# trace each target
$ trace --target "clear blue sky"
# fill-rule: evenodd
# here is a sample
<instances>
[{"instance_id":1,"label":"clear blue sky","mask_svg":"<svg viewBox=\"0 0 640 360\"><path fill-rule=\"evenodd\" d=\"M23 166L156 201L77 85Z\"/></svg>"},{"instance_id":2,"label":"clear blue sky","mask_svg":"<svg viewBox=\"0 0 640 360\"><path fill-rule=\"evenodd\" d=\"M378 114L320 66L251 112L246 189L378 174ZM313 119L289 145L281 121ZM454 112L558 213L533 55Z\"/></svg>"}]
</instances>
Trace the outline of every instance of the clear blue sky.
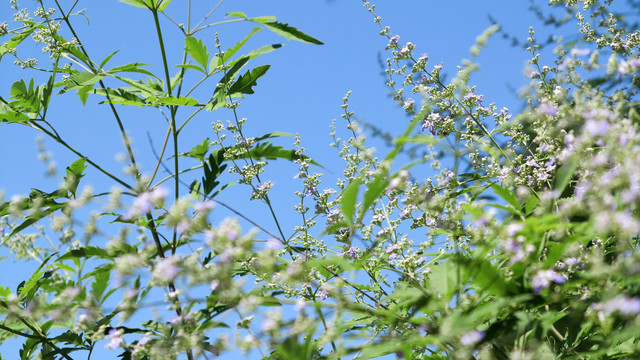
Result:
<instances>
[{"instance_id":1,"label":"clear blue sky","mask_svg":"<svg viewBox=\"0 0 640 360\"><path fill-rule=\"evenodd\" d=\"M251 16L272 15L323 41L326 45L318 46L288 41L264 30L247 44L245 53L264 44L285 43L284 47L255 60L249 67L271 63L270 71L257 83L256 94L243 99L238 115L249 119L244 130L247 136L258 136L275 130L300 134L308 154L332 171L325 186L333 185L331 179L341 175L342 167L335 150L330 148L329 126L334 118L340 119L342 98L348 90L352 91L350 107L357 117L396 134L404 129L407 119L403 112L389 97L380 65L388 56L384 49L387 40L378 35L379 30L360 0L277 0L227 0L212 17L212 21L222 20L228 11L242 11ZM401 43L412 41L420 54L428 51L431 65L443 61L444 72L452 76L461 60L470 56L469 49L479 34L491 25L487 16L491 13L506 31L522 40L526 39L530 25L536 26L547 37L548 33L528 10L529 1L500 0L482 1L471 0L449 1L415 0L393 1L378 1L377 12L383 24L391 27L391 33L401 35ZM72 19L90 55L98 62L113 51L121 50L109 63L113 66L135 61L151 64L149 68L163 78L152 19L149 13L112 0L102 1L80 0L77 9L86 9L90 24L81 15ZM123 153L124 148L116 126L106 106L96 106L98 97L90 97L84 108L74 93L54 98L49 120L57 126L61 134L95 161L120 174L123 164L115 161L114 152ZM54 190L60 179L43 178L46 168L37 159L35 131L15 125L0 124L0 190L4 190L7 198L14 194L27 195L33 186L48 191ZM518 111L522 106L513 91L525 85L524 69L528 56L522 48L515 48L499 36L494 36L478 60L483 68L471 79L487 102L494 102ZM166 130L164 123L155 110L134 108L121 110L124 123L133 138L136 154L146 173L151 172L155 162L145 133L150 132L156 148L160 146ZM270 194L283 218L295 218L284 228L290 228L299 219L292 208L294 197L292 192L301 188L292 180L298 169L293 164L279 163L264 177L275 179L276 185ZM247 202L250 193L246 187L235 186L220 197L271 230L275 228L266 207ZM182 140L180 151L186 151L207 136L214 137L210 122L232 120L232 114L226 109L195 118ZM212 51L214 31L218 31L224 48L232 46L255 25L251 23L234 23L220 26L199 34ZM19 70L8 55L0 63L0 95L7 99L11 83L19 78L39 76ZM169 62L180 63L184 41L173 25L166 20L162 22L164 32L171 40L168 45ZM48 150L53 152L60 174L76 157L50 140L45 140ZM103 175L89 168L84 184L92 184L97 191L108 191L111 185ZM0 284L13 288L35 268L33 264L18 267L25 270L23 277L2 275ZM184 0L174 0L166 11L185 23ZM215 2L196 0L194 22ZM6 1L0 9L0 21L13 18ZM0 263L0 274L9 274L8 269L14 266L9 259ZM212 222L216 224L229 214L217 209ZM34 53L39 52L27 40L22 47ZM292 138L278 143L291 148ZM11 359L15 350L0 351ZM549 56L542 61L551 63L555 57ZM112 358L113 353L92 359ZM214 84L210 82L206 91L212 92ZM23 0L25 7L33 2Z\"/></svg>"}]
</instances>

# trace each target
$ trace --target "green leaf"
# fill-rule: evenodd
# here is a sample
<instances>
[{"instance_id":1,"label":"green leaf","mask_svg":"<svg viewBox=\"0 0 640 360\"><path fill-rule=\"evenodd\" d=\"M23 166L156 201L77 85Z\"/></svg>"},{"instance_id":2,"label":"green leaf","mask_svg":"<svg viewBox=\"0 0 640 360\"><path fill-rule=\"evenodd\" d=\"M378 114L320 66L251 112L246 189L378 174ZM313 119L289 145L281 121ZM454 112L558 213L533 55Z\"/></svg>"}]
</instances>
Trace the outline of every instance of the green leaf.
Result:
<instances>
[{"instance_id":1,"label":"green leaf","mask_svg":"<svg viewBox=\"0 0 640 360\"><path fill-rule=\"evenodd\" d=\"M256 139L253 139L257 142L270 138L279 137L290 137L294 135L289 133L279 131L275 131L270 133L254 138Z\"/></svg>"},{"instance_id":2,"label":"green leaf","mask_svg":"<svg viewBox=\"0 0 640 360\"><path fill-rule=\"evenodd\" d=\"M157 77L155 75L147 70L140 68L142 66L148 66L148 64L144 63L130 63L123 65L117 66L107 71L105 71L109 74L114 74L122 72L126 72L139 73L145 74L153 77Z\"/></svg>"},{"instance_id":3,"label":"green leaf","mask_svg":"<svg viewBox=\"0 0 640 360\"><path fill-rule=\"evenodd\" d=\"M224 160L224 155L225 153L223 149L215 149L210 155L208 161L203 162L204 177L202 178L203 194L206 198L220 183L217 179L220 175L222 175L227 166L226 164L223 164Z\"/></svg>"},{"instance_id":4,"label":"green leaf","mask_svg":"<svg viewBox=\"0 0 640 360\"><path fill-rule=\"evenodd\" d=\"M514 207L518 214L521 210L521 206L515 194L505 188L504 188L497 184L492 184L491 188L495 193L497 195L507 202L509 204Z\"/></svg>"},{"instance_id":5,"label":"green leaf","mask_svg":"<svg viewBox=\"0 0 640 360\"><path fill-rule=\"evenodd\" d=\"M108 286L111 273L107 271L96 274L94 277L94 280L91 285L92 293L95 298L100 305L106 298L102 300L102 295L103 295Z\"/></svg>"},{"instance_id":6,"label":"green leaf","mask_svg":"<svg viewBox=\"0 0 640 360\"><path fill-rule=\"evenodd\" d=\"M296 28L285 23L282 23L275 21L264 22L258 21L274 32L284 37L289 40L296 40L302 42L313 44L321 45L324 43L319 40L314 38L309 35L302 32Z\"/></svg>"},{"instance_id":7,"label":"green leaf","mask_svg":"<svg viewBox=\"0 0 640 360\"><path fill-rule=\"evenodd\" d=\"M156 106L197 106L199 102L195 99L190 97L184 97L182 96L178 97L170 96L166 96L155 100L151 105Z\"/></svg>"},{"instance_id":8,"label":"green leaf","mask_svg":"<svg viewBox=\"0 0 640 360\"><path fill-rule=\"evenodd\" d=\"M358 178L350 183L348 187L343 191L342 196L341 205L341 209L344 215L345 220L350 224L353 222L353 217L355 209L358 193L361 182Z\"/></svg>"},{"instance_id":9,"label":"green leaf","mask_svg":"<svg viewBox=\"0 0 640 360\"><path fill-rule=\"evenodd\" d=\"M113 56L119 52L119 50L117 50L109 55L103 60L99 66L100 69L102 69L108 62Z\"/></svg>"},{"instance_id":10,"label":"green leaf","mask_svg":"<svg viewBox=\"0 0 640 360\"><path fill-rule=\"evenodd\" d=\"M225 62L238 52L246 43L249 39L263 29L259 27L256 27L251 30L249 34L239 42L231 48L227 50L224 54L222 59L219 64L215 65L217 66L224 62Z\"/></svg>"},{"instance_id":11,"label":"green leaf","mask_svg":"<svg viewBox=\"0 0 640 360\"><path fill-rule=\"evenodd\" d=\"M119 0L119 2L123 3L137 7L147 9L151 9L149 5L146 3L149 1L135 0Z\"/></svg>"},{"instance_id":12,"label":"green leaf","mask_svg":"<svg viewBox=\"0 0 640 360\"><path fill-rule=\"evenodd\" d=\"M578 162L575 157L570 157L560 168L557 173L554 189L561 193L562 193L572 178L576 168L577 168Z\"/></svg>"},{"instance_id":13,"label":"green leaf","mask_svg":"<svg viewBox=\"0 0 640 360\"><path fill-rule=\"evenodd\" d=\"M56 259L56 262L77 258L88 258L92 257L105 258L111 258L109 254L106 249L90 246L82 247L77 249L73 249L61 256Z\"/></svg>"},{"instance_id":14,"label":"green leaf","mask_svg":"<svg viewBox=\"0 0 640 360\"><path fill-rule=\"evenodd\" d=\"M13 49L32 34L36 29L43 28L43 25L30 22L22 22L29 26L20 33L15 35L5 44L0 46L0 59L2 59L2 56L9 52L12 48Z\"/></svg>"},{"instance_id":15,"label":"green leaf","mask_svg":"<svg viewBox=\"0 0 640 360\"><path fill-rule=\"evenodd\" d=\"M245 13L241 12L230 12L226 14L226 16L231 17L241 17L246 19L247 17Z\"/></svg>"},{"instance_id":16,"label":"green leaf","mask_svg":"<svg viewBox=\"0 0 640 360\"><path fill-rule=\"evenodd\" d=\"M432 270L429 276L430 283L434 290L442 295L446 299L450 298L454 294L457 289L458 279L458 266L452 261L446 261L432 267Z\"/></svg>"},{"instance_id":17,"label":"green leaf","mask_svg":"<svg viewBox=\"0 0 640 360\"><path fill-rule=\"evenodd\" d=\"M255 68L255 69L248 71L243 75L239 76L236 82L231 86L227 92L228 96L237 96L243 94L254 94L252 87L257 85L257 80L265 74L270 67L270 65L264 65Z\"/></svg>"},{"instance_id":18,"label":"green leaf","mask_svg":"<svg viewBox=\"0 0 640 360\"><path fill-rule=\"evenodd\" d=\"M367 184L367 189L364 196L363 206L362 211L358 218L358 221L361 221L366 213L374 202L386 189L389 183L386 174L379 175L372 181Z\"/></svg>"},{"instance_id":19,"label":"green leaf","mask_svg":"<svg viewBox=\"0 0 640 360\"><path fill-rule=\"evenodd\" d=\"M209 138L205 138L201 143L195 146L187 153L185 155L196 158L197 159L201 161L204 161L205 156L211 146L211 142Z\"/></svg>"},{"instance_id":20,"label":"green leaf","mask_svg":"<svg viewBox=\"0 0 640 360\"><path fill-rule=\"evenodd\" d=\"M207 72L199 66L191 64L178 64L180 65L175 65L175 67L180 67L180 68L196 70L201 72L205 74L207 74ZM215 60L215 56L214 59L211 61Z\"/></svg>"},{"instance_id":21,"label":"green leaf","mask_svg":"<svg viewBox=\"0 0 640 360\"><path fill-rule=\"evenodd\" d=\"M84 176L83 172L87 169L86 161L84 158L80 158L72 163L69 167L66 168L66 172L65 183L68 190L71 194L75 196L75 192L80 180Z\"/></svg>"},{"instance_id":22,"label":"green leaf","mask_svg":"<svg viewBox=\"0 0 640 360\"><path fill-rule=\"evenodd\" d=\"M298 155L295 150L291 150L285 149L281 146L276 146L269 142L264 142L246 152L242 152L234 156L234 159L241 159L248 158L259 159L263 158L270 159L284 159L292 161L299 160L309 161L312 164L322 167L320 164L312 160L308 156L302 155Z\"/></svg>"},{"instance_id":23,"label":"green leaf","mask_svg":"<svg viewBox=\"0 0 640 360\"><path fill-rule=\"evenodd\" d=\"M145 106L151 106L145 100L133 93L126 90L122 88L113 89L109 88L105 89L100 88L98 89L94 89L93 93L98 95L107 96L108 93L109 99L107 100L101 101L100 104L108 103L109 101L114 104L128 105Z\"/></svg>"},{"instance_id":24,"label":"green leaf","mask_svg":"<svg viewBox=\"0 0 640 360\"><path fill-rule=\"evenodd\" d=\"M159 3L158 10L160 11L164 11L165 8L170 4L172 0L161 0L160 5Z\"/></svg>"},{"instance_id":25,"label":"green leaf","mask_svg":"<svg viewBox=\"0 0 640 360\"><path fill-rule=\"evenodd\" d=\"M89 72L84 71L82 72L78 72L70 76L70 77L65 83L65 87L58 93L61 94L71 90L77 90L78 95L82 101L84 106L88 97L88 92L92 90L96 83L103 79L105 77L103 75L99 75Z\"/></svg>"},{"instance_id":26,"label":"green leaf","mask_svg":"<svg viewBox=\"0 0 640 360\"><path fill-rule=\"evenodd\" d=\"M202 40L191 36L185 37L185 44L187 53L189 53L193 59L201 65L206 74L208 72L208 66L210 54L208 53L207 48L204 44Z\"/></svg>"}]
</instances>

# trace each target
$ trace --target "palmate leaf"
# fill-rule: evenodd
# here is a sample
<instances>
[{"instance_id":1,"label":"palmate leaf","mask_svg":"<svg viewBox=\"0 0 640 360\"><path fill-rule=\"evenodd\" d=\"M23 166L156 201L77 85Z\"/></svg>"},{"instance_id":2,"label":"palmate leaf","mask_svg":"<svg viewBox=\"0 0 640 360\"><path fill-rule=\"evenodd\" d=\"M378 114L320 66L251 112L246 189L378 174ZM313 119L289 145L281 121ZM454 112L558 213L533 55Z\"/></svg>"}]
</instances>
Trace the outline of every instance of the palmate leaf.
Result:
<instances>
[{"instance_id":1,"label":"palmate leaf","mask_svg":"<svg viewBox=\"0 0 640 360\"><path fill-rule=\"evenodd\" d=\"M210 54L208 53L207 48L204 44L202 40L191 36L185 37L185 49L188 54L197 62L201 65L205 73L208 73L208 66Z\"/></svg>"}]
</instances>

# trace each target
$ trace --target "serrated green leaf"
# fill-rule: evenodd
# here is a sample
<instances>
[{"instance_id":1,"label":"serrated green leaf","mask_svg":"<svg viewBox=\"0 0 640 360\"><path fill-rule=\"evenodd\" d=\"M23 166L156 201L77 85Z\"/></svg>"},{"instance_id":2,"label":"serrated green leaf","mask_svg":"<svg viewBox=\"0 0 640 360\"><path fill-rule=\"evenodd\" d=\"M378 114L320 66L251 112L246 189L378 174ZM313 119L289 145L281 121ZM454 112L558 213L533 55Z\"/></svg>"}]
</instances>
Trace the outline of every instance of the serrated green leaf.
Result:
<instances>
[{"instance_id":1,"label":"serrated green leaf","mask_svg":"<svg viewBox=\"0 0 640 360\"><path fill-rule=\"evenodd\" d=\"M507 189L497 184L492 184L491 188L494 192L497 195L504 200L514 208L518 215L521 211L521 205L517 199L516 195Z\"/></svg>"},{"instance_id":2,"label":"serrated green leaf","mask_svg":"<svg viewBox=\"0 0 640 360\"><path fill-rule=\"evenodd\" d=\"M289 133L279 131L275 131L270 133L254 138L256 139L253 139L257 142L270 138L279 137L290 137L294 135Z\"/></svg>"},{"instance_id":3,"label":"serrated green leaf","mask_svg":"<svg viewBox=\"0 0 640 360\"><path fill-rule=\"evenodd\" d=\"M366 213L374 202L386 189L389 183L389 182L385 175L378 175L375 179L367 184L367 189L364 196L362 212L360 214L357 221L362 221Z\"/></svg>"},{"instance_id":4,"label":"serrated green leaf","mask_svg":"<svg viewBox=\"0 0 640 360\"><path fill-rule=\"evenodd\" d=\"M578 162L574 157L570 157L560 168L557 173L554 189L560 193L562 193L572 178L576 168L577 168Z\"/></svg>"},{"instance_id":5,"label":"serrated green leaf","mask_svg":"<svg viewBox=\"0 0 640 360\"><path fill-rule=\"evenodd\" d=\"M260 31L263 29L259 27L255 27L250 31L248 35L236 44L231 48L226 51L225 52L221 61L221 63L225 62L231 58L234 55L245 45L248 40Z\"/></svg>"},{"instance_id":6,"label":"serrated green leaf","mask_svg":"<svg viewBox=\"0 0 640 360\"><path fill-rule=\"evenodd\" d=\"M109 74L114 74L122 72L126 72L139 73L145 74L151 76L155 78L156 76L152 73L147 70L140 68L142 66L148 66L148 64L144 63L131 63L123 65L117 66L107 71L105 71Z\"/></svg>"},{"instance_id":7,"label":"serrated green leaf","mask_svg":"<svg viewBox=\"0 0 640 360\"><path fill-rule=\"evenodd\" d=\"M100 69L102 69L108 62L113 56L119 52L119 50L117 50L109 55L103 60L99 66Z\"/></svg>"},{"instance_id":8,"label":"serrated green leaf","mask_svg":"<svg viewBox=\"0 0 640 360\"><path fill-rule=\"evenodd\" d=\"M196 158L197 159L204 162L204 158L211 146L211 141L209 138L205 138L201 143L195 146L187 153L185 155Z\"/></svg>"},{"instance_id":9,"label":"serrated green leaf","mask_svg":"<svg viewBox=\"0 0 640 360\"><path fill-rule=\"evenodd\" d=\"M111 258L109 254L106 249L90 246L82 247L77 249L73 249L61 256L56 259L56 262L77 258L88 258L92 257L105 258Z\"/></svg>"},{"instance_id":10,"label":"serrated green leaf","mask_svg":"<svg viewBox=\"0 0 640 360\"><path fill-rule=\"evenodd\" d=\"M156 99L151 105L156 106L197 106L199 102L195 99L190 97L184 97L182 96L178 97L170 96L166 96L161 98Z\"/></svg>"},{"instance_id":11,"label":"serrated green leaf","mask_svg":"<svg viewBox=\"0 0 640 360\"><path fill-rule=\"evenodd\" d=\"M96 274L94 277L94 281L91 284L91 292L95 299L101 305L105 299L102 298L103 295L108 286L111 273L107 271Z\"/></svg>"},{"instance_id":12,"label":"serrated green leaf","mask_svg":"<svg viewBox=\"0 0 640 360\"><path fill-rule=\"evenodd\" d=\"M113 89L109 88L105 91L105 89L100 88L98 89L94 89L93 93L99 95L105 96L109 95L109 100L105 100L100 102L100 104L108 103L109 101L114 104L128 105L145 106L150 106L151 104L147 103L145 100L133 93L126 90L122 88Z\"/></svg>"},{"instance_id":13,"label":"serrated green leaf","mask_svg":"<svg viewBox=\"0 0 640 360\"><path fill-rule=\"evenodd\" d=\"M192 36L185 37L185 49L188 54L197 62L201 65L206 74L208 72L208 66L210 54L208 52L206 47L201 39L198 39Z\"/></svg>"},{"instance_id":14,"label":"serrated green leaf","mask_svg":"<svg viewBox=\"0 0 640 360\"><path fill-rule=\"evenodd\" d=\"M25 21L24 23L29 25L28 27L18 34L14 35L6 44L0 45L0 59L7 53L12 49L13 49L32 34L36 29L44 27L40 24L33 23L29 24Z\"/></svg>"},{"instance_id":15,"label":"serrated green leaf","mask_svg":"<svg viewBox=\"0 0 640 360\"><path fill-rule=\"evenodd\" d=\"M341 209L344 215L345 220L352 225L358 193L361 182L358 178L349 184L347 188L343 191L342 195L341 204Z\"/></svg>"},{"instance_id":16,"label":"serrated green leaf","mask_svg":"<svg viewBox=\"0 0 640 360\"><path fill-rule=\"evenodd\" d=\"M87 87L92 88L96 83L104 78L104 76L85 71L73 73L65 83L65 87L58 93L60 94L72 90L79 90Z\"/></svg>"},{"instance_id":17,"label":"serrated green leaf","mask_svg":"<svg viewBox=\"0 0 640 360\"><path fill-rule=\"evenodd\" d=\"M72 163L69 167L66 168L66 174L65 181L66 187L71 194L75 196L75 192L80 180L84 176L83 172L87 169L86 161L84 158L80 158Z\"/></svg>"},{"instance_id":18,"label":"serrated green leaf","mask_svg":"<svg viewBox=\"0 0 640 360\"><path fill-rule=\"evenodd\" d=\"M177 67L188 69L196 70L206 74L206 71L199 66L191 64L180 64L174 66ZM214 58L215 60L215 57Z\"/></svg>"},{"instance_id":19,"label":"serrated green leaf","mask_svg":"<svg viewBox=\"0 0 640 360\"><path fill-rule=\"evenodd\" d=\"M244 75L240 75L235 83L228 89L227 94L233 97L237 96L241 96L241 94L254 94L252 87L257 85L257 80L261 77L267 72L271 65L263 65L256 68L252 70L248 70Z\"/></svg>"},{"instance_id":20,"label":"serrated green leaf","mask_svg":"<svg viewBox=\"0 0 640 360\"><path fill-rule=\"evenodd\" d=\"M285 23L281 23L276 21L271 21L265 22L258 20L257 22L264 24L268 28L274 32L284 37L288 40L294 40L307 43L319 45L324 44L320 40L316 39L309 35L304 33L296 28ZM252 21L257 21L255 20L259 18L253 18Z\"/></svg>"}]
</instances>

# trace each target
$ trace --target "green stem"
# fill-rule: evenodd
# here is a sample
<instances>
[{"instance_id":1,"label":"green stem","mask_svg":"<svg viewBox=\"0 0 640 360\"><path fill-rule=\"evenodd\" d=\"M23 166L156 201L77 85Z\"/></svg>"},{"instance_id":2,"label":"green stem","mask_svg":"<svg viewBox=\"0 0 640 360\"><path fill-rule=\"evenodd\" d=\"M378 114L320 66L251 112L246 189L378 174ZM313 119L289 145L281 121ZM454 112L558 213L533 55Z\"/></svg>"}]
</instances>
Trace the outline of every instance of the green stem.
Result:
<instances>
[{"instance_id":1,"label":"green stem","mask_svg":"<svg viewBox=\"0 0 640 360\"><path fill-rule=\"evenodd\" d=\"M125 182L109 172L96 163L94 162L85 155L81 153L64 141L61 137L57 136L41 126L35 122L31 122L31 126L44 133L71 151L78 156L86 160L89 164L109 177L126 188L130 190L135 192L135 188Z\"/></svg>"}]
</instances>

